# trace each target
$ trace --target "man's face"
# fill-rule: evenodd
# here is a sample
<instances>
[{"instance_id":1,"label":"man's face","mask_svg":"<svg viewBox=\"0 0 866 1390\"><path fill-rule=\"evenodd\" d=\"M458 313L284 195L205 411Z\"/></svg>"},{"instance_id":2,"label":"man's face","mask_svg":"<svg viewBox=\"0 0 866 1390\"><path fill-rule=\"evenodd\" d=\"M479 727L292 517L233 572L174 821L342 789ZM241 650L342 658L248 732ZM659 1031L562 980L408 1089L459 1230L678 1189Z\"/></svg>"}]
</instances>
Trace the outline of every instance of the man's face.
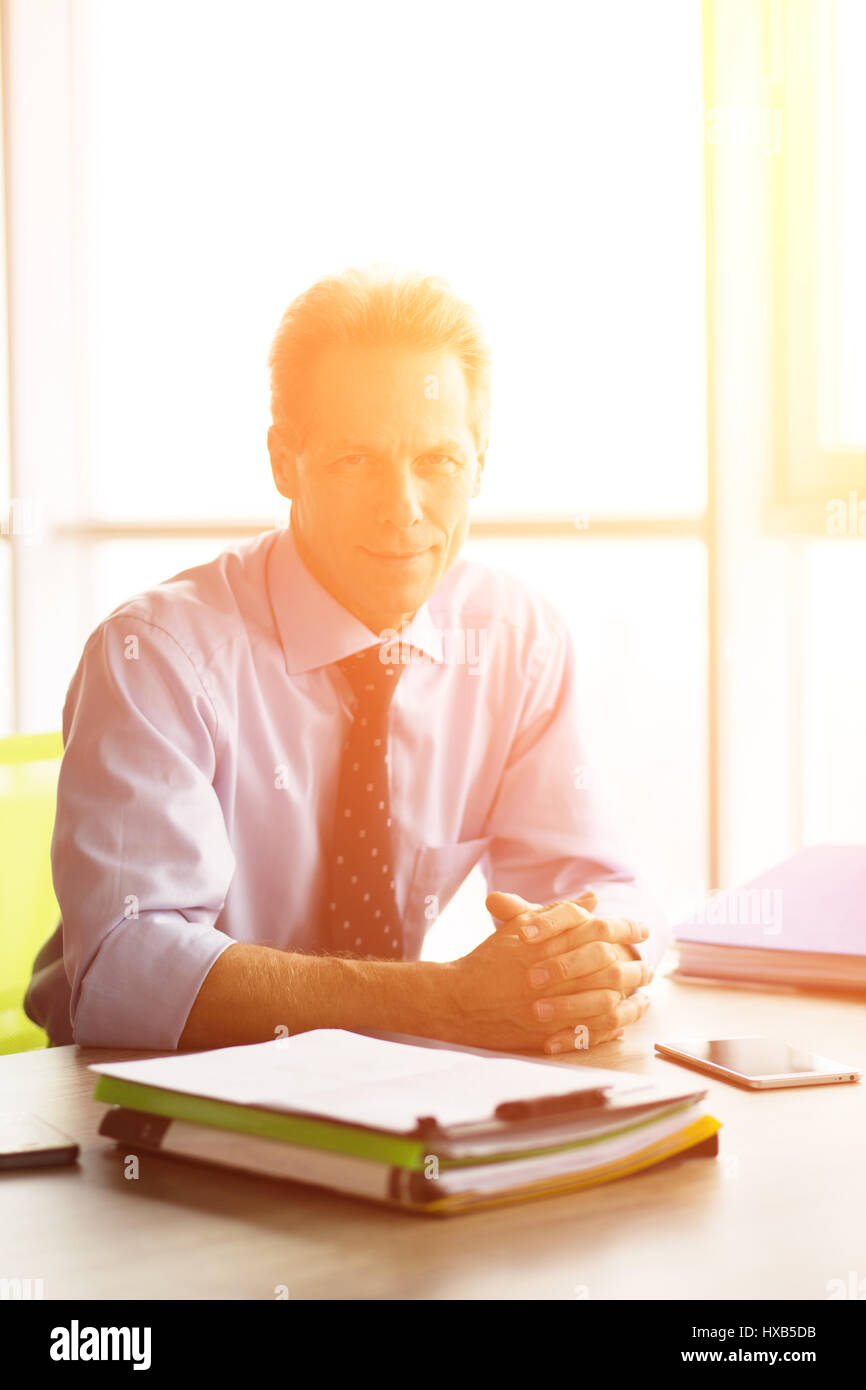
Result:
<instances>
[{"instance_id":1,"label":"man's face","mask_svg":"<svg viewBox=\"0 0 866 1390\"><path fill-rule=\"evenodd\" d=\"M293 454L274 428L268 437L274 476L279 492L293 499L292 519L301 557L326 589L374 631L400 627L431 595L459 553L468 528L470 500L479 490L484 461L469 426L470 396L462 367L456 355L396 345L371 347L333 347L321 352L312 366L305 404L305 437L299 454Z\"/></svg>"}]
</instances>

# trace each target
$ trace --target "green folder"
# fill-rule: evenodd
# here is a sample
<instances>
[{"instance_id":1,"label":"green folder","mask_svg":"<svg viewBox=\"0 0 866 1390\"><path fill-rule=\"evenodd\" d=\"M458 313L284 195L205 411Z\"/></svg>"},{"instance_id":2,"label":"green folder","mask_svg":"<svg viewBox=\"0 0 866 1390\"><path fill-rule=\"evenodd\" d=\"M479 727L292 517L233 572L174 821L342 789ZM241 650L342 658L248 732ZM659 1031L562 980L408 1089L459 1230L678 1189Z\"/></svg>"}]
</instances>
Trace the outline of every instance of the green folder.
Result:
<instances>
[{"instance_id":1,"label":"green folder","mask_svg":"<svg viewBox=\"0 0 866 1390\"><path fill-rule=\"evenodd\" d=\"M282 1113L144 1085L102 1074L98 1077L94 1093L95 1100L165 1117L209 1125L296 1144L355 1156L422 1173L435 1139L393 1135L340 1123ZM639 1128L665 1116L692 1108L695 1101L691 1099L639 1117L606 1132L585 1139L485 1156L478 1159L440 1159L440 1167L457 1167L529 1157L587 1145Z\"/></svg>"},{"instance_id":2,"label":"green folder","mask_svg":"<svg viewBox=\"0 0 866 1390\"><path fill-rule=\"evenodd\" d=\"M396 1166L423 1171L423 1156L429 1149L429 1141L357 1128L339 1123L281 1113L143 1085L102 1074L98 1079L94 1093L96 1100L159 1115L223 1128L369 1159Z\"/></svg>"}]
</instances>

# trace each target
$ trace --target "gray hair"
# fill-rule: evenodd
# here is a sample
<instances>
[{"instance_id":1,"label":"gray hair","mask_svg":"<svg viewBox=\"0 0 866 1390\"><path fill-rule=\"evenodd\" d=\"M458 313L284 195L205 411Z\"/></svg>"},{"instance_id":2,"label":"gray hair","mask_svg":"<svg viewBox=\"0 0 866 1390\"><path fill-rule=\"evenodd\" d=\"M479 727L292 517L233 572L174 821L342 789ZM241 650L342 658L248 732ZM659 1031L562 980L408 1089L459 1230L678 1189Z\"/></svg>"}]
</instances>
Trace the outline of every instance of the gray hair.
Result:
<instances>
[{"instance_id":1,"label":"gray hair","mask_svg":"<svg viewBox=\"0 0 866 1390\"><path fill-rule=\"evenodd\" d=\"M375 266L323 277L294 299L283 315L268 355L273 423L297 439L303 436L302 408L305 375L316 352L329 345L368 345L392 343L454 352L463 367L471 400L471 426L479 452L487 445L491 402L491 355L477 311L458 296L446 280L435 276Z\"/></svg>"}]
</instances>

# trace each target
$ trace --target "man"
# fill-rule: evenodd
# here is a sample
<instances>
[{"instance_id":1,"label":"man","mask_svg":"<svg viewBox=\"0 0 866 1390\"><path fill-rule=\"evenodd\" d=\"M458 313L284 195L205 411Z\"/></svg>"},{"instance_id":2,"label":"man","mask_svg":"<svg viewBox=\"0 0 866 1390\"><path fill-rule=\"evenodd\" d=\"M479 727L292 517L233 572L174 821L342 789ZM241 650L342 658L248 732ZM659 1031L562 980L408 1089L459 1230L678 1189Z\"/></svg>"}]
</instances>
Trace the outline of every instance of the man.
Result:
<instances>
[{"instance_id":1,"label":"man","mask_svg":"<svg viewBox=\"0 0 866 1390\"><path fill-rule=\"evenodd\" d=\"M395 1031L493 1049L559 1052L613 1040L646 1010L645 984L667 941L641 923L651 911L619 854L591 790L576 785L586 760L576 723L574 654L565 625L549 603L515 579L458 558L482 476L489 425L489 356L474 312L435 278L352 271L314 284L285 313L270 354L273 425L267 439L276 487L292 501L290 526L243 543L120 606L92 632L67 694L52 867L63 922L36 962L26 1007L55 1042L161 1049L229 1046L322 1027ZM419 960L425 930L479 860L491 890L485 906L499 926L475 950L448 964Z\"/></svg>"}]
</instances>

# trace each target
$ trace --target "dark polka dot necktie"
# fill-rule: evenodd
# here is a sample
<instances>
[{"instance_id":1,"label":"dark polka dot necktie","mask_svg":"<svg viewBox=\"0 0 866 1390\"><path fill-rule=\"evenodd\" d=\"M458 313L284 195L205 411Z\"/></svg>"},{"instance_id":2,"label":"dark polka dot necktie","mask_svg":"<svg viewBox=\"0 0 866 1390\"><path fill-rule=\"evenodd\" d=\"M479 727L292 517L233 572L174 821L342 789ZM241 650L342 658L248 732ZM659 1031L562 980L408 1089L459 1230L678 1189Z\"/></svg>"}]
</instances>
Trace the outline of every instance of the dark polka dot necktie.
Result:
<instances>
[{"instance_id":1,"label":"dark polka dot necktie","mask_svg":"<svg viewBox=\"0 0 866 1390\"><path fill-rule=\"evenodd\" d=\"M324 901L322 938L324 950L389 959L403 959L402 927L396 903L389 792L388 728L390 705L404 666L382 661L383 646L373 646L337 663L355 692L357 702L353 724L343 748Z\"/></svg>"}]
</instances>

